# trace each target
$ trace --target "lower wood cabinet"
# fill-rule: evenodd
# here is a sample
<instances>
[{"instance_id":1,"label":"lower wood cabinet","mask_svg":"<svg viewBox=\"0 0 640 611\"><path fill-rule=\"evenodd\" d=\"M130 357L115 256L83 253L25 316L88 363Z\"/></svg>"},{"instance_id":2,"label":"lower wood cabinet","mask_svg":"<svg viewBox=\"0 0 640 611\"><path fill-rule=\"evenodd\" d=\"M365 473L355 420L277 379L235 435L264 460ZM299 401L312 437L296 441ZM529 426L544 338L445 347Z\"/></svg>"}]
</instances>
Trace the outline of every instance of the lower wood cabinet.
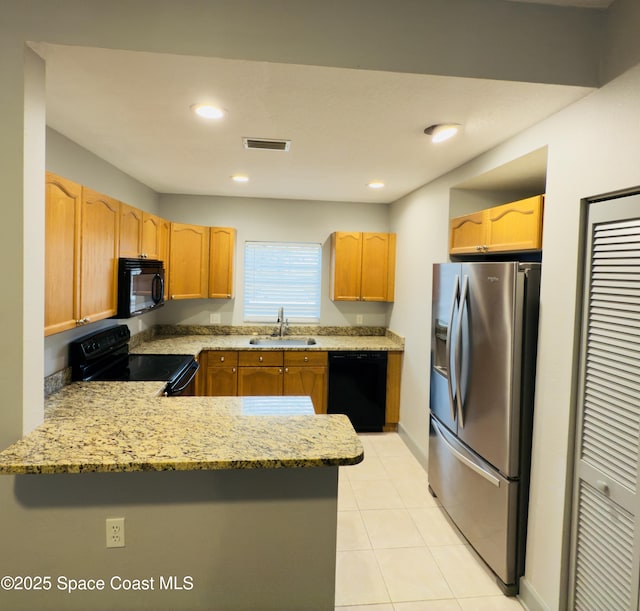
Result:
<instances>
[{"instance_id":1,"label":"lower wood cabinet","mask_svg":"<svg viewBox=\"0 0 640 611\"><path fill-rule=\"evenodd\" d=\"M310 396L316 413L323 414L327 411L328 362L328 352L302 351L284 352L284 366L283 395L303 395Z\"/></svg>"},{"instance_id":2,"label":"lower wood cabinet","mask_svg":"<svg viewBox=\"0 0 640 611\"><path fill-rule=\"evenodd\" d=\"M202 396L272 396L291 395L310 396L316 414L325 414L327 410L328 366L328 353L323 351L292 351L248 350L244 351L226 350L210 350L201 352L199 359L201 368L196 389L196 393ZM395 431L399 420L400 400L400 385L403 353L399 351L389 351L387 359L387 375L385 431Z\"/></svg>"},{"instance_id":3,"label":"lower wood cabinet","mask_svg":"<svg viewBox=\"0 0 640 611\"><path fill-rule=\"evenodd\" d=\"M200 354L201 378L202 384L199 394L206 396L237 396L237 375L238 351L205 351Z\"/></svg>"},{"instance_id":4,"label":"lower wood cabinet","mask_svg":"<svg viewBox=\"0 0 640 611\"><path fill-rule=\"evenodd\" d=\"M201 395L210 396L266 396L299 395L311 397L316 413L326 413L326 406L328 371L328 352L304 351L211 351L201 353L202 383Z\"/></svg>"},{"instance_id":5,"label":"lower wood cabinet","mask_svg":"<svg viewBox=\"0 0 640 611\"><path fill-rule=\"evenodd\" d=\"M238 396L260 396L283 395L283 365L284 359L283 351L262 351L258 352L248 351L241 351L238 357Z\"/></svg>"}]
</instances>

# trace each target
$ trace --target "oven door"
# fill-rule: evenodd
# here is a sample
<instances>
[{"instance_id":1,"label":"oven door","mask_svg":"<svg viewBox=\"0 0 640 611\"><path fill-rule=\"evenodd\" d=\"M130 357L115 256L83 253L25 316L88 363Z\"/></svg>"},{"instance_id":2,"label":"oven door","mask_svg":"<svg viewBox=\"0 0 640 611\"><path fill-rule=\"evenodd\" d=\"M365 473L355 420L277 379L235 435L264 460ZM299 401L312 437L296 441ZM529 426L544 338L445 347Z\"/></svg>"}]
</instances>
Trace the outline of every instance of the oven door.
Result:
<instances>
[{"instance_id":1,"label":"oven door","mask_svg":"<svg viewBox=\"0 0 640 611\"><path fill-rule=\"evenodd\" d=\"M195 381L196 375L199 369L199 364L197 360L193 359L188 365L188 366L179 373L174 380L169 381L165 387L164 396L195 396Z\"/></svg>"}]
</instances>

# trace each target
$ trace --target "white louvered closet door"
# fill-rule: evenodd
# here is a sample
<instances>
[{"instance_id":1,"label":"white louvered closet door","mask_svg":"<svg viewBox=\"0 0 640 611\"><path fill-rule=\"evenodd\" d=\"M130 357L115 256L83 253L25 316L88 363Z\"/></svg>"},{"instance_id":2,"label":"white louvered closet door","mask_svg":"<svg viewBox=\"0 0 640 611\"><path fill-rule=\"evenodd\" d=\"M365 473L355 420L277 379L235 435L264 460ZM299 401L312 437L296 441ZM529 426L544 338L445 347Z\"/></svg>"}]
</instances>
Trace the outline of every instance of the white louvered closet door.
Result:
<instances>
[{"instance_id":1,"label":"white louvered closet door","mask_svg":"<svg viewBox=\"0 0 640 611\"><path fill-rule=\"evenodd\" d=\"M640 194L591 204L589 208L581 357L581 383L578 398L578 419L576 433L576 464L573 509L573 528L570 601L572 609L583 611L637 611L640 573L640 519L638 487L638 460L640 453Z\"/></svg>"}]
</instances>

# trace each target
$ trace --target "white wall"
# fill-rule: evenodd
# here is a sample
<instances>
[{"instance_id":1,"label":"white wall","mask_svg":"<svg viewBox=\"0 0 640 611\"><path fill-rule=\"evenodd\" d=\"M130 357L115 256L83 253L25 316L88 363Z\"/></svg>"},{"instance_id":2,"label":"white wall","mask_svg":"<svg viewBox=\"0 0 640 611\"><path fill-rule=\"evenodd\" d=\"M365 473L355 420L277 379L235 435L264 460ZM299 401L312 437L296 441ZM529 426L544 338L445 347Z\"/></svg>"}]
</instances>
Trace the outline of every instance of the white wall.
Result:
<instances>
[{"instance_id":1,"label":"white wall","mask_svg":"<svg viewBox=\"0 0 640 611\"><path fill-rule=\"evenodd\" d=\"M446 237L449 212L449 189L467 178L483 173L542 146L548 146L548 168L544 224L539 351L536 391L533 460L526 574L523 584L525 595L550 610L563 609L566 594L565 571L569 493L571 484L574 374L577 363L575 343L578 332L576 325L581 206L582 198L640 185L640 106L640 65L605 87L484 155L393 204L392 227L399 235L397 302L392 313L390 327L406 335L401 408L401 427L413 446L426 456L428 439L428 365L430 305L430 264L446 258Z\"/></svg>"},{"instance_id":2,"label":"white wall","mask_svg":"<svg viewBox=\"0 0 640 611\"><path fill-rule=\"evenodd\" d=\"M210 313L220 313L222 325L243 325L243 283L244 261L243 250L245 241L262 240L315 242L323 245L322 267L321 316L320 324L324 326L356 325L356 315L362 315L364 326L386 326L391 305L380 303L348 302L334 302L330 300L330 234L335 231L356 231L389 232L389 206L385 204L372 204L345 202L333 202L177 195L165 195L160 196L160 215L172 221L212 226L231 226L237 229L235 275L235 298L230 300L194 300L167 303L158 313L158 321L167 324L210 324Z\"/></svg>"}]
</instances>

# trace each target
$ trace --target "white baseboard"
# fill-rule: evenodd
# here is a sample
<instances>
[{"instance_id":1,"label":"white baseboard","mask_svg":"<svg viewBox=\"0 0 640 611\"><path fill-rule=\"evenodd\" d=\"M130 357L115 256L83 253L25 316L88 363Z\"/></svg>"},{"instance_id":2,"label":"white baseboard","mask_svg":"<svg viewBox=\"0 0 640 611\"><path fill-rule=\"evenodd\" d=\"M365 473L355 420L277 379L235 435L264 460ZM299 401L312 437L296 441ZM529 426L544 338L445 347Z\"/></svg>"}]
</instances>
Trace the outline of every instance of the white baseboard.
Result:
<instances>
[{"instance_id":1,"label":"white baseboard","mask_svg":"<svg viewBox=\"0 0 640 611\"><path fill-rule=\"evenodd\" d=\"M428 446L428 440L424 440L424 444L422 447L416 443L400 422L398 425L398 433L411 452L427 472L428 458L427 452Z\"/></svg>"},{"instance_id":2,"label":"white baseboard","mask_svg":"<svg viewBox=\"0 0 640 611\"><path fill-rule=\"evenodd\" d=\"M523 576L520 580L518 598L521 604L529 611L550 611L550 610L527 579Z\"/></svg>"}]
</instances>

